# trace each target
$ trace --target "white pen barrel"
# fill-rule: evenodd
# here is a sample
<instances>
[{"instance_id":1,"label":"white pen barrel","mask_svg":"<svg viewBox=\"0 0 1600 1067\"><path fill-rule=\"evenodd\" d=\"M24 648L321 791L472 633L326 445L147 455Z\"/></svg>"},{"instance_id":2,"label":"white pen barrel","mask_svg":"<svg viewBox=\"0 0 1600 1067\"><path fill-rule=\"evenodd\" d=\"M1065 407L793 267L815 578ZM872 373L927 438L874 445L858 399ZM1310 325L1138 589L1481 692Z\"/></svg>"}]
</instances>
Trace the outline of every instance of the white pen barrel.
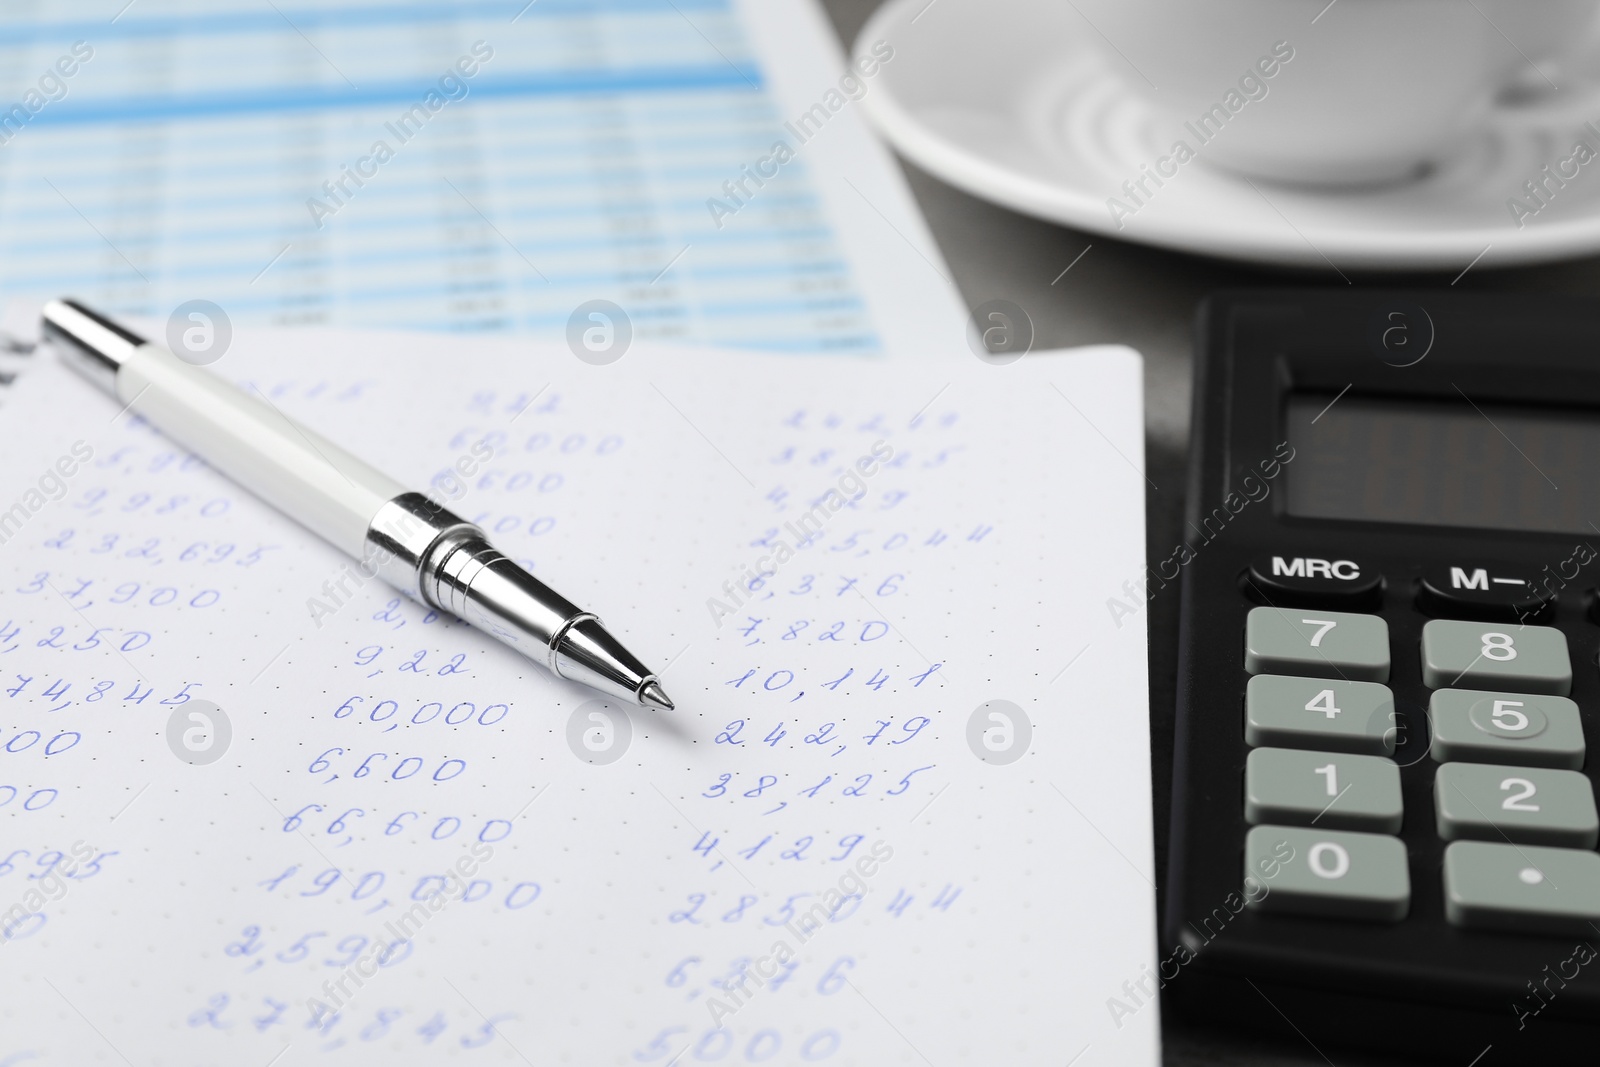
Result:
<instances>
[{"instance_id":1,"label":"white pen barrel","mask_svg":"<svg viewBox=\"0 0 1600 1067\"><path fill-rule=\"evenodd\" d=\"M241 390L211 372L187 363L157 345L145 344L134 349L116 372L115 387L118 398L164 433L198 453L206 462L358 560L364 555L369 524L384 503L406 491L406 487L312 431L296 423L268 401Z\"/></svg>"}]
</instances>

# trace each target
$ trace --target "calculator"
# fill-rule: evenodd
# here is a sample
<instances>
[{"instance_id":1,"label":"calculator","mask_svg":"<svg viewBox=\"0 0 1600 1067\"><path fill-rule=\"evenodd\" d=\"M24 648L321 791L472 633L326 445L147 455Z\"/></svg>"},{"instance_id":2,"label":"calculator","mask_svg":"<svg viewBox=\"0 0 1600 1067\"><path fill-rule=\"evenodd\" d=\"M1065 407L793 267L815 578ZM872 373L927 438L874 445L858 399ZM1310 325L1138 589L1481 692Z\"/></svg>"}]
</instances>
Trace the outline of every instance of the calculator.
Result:
<instances>
[{"instance_id":1,"label":"calculator","mask_svg":"<svg viewBox=\"0 0 1600 1067\"><path fill-rule=\"evenodd\" d=\"M1228 292L1208 298L1199 315L1185 541L1153 556L1142 581L1146 598L1181 597L1171 840L1157 975L1168 1009L1207 1023L1235 1024L1324 1048L1357 1045L1462 1064L1593 1062L1600 1056L1600 859L1595 792L1600 713L1600 304L1454 291L1304 290Z\"/></svg>"}]
</instances>

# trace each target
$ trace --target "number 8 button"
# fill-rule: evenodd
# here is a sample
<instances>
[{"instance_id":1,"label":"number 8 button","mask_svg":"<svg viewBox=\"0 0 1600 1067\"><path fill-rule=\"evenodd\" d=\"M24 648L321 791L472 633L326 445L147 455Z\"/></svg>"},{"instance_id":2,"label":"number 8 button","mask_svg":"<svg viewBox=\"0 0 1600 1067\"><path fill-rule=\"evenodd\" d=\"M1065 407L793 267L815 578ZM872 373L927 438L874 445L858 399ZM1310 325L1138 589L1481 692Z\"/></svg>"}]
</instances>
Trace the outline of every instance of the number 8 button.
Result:
<instances>
[{"instance_id":1,"label":"number 8 button","mask_svg":"<svg viewBox=\"0 0 1600 1067\"><path fill-rule=\"evenodd\" d=\"M1433 620L1424 625L1422 637L1422 669L1424 684L1431 689L1454 688L1510 688L1532 693L1565 695L1571 692L1572 672L1565 636L1556 628L1444 620Z\"/></svg>"}]
</instances>

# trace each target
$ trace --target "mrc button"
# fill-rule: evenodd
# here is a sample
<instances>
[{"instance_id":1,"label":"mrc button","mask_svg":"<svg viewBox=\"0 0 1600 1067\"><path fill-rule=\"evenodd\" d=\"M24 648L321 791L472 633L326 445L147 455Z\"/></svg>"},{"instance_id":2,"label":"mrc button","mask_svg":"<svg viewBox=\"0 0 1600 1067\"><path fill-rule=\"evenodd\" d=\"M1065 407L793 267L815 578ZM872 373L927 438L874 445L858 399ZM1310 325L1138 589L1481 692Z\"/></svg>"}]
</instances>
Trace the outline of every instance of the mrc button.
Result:
<instances>
[{"instance_id":1,"label":"mrc button","mask_svg":"<svg viewBox=\"0 0 1600 1067\"><path fill-rule=\"evenodd\" d=\"M1544 619L1555 602L1548 591L1525 572L1511 565L1486 561L1446 562L1424 566L1418 593L1419 606L1425 611L1436 616L1476 619L1532 622Z\"/></svg>"},{"instance_id":2,"label":"mrc button","mask_svg":"<svg viewBox=\"0 0 1600 1067\"><path fill-rule=\"evenodd\" d=\"M1246 583L1254 589L1258 599L1270 605L1365 606L1375 603L1382 589L1383 577L1377 570L1356 559L1313 556L1272 554L1257 557L1247 572Z\"/></svg>"}]
</instances>

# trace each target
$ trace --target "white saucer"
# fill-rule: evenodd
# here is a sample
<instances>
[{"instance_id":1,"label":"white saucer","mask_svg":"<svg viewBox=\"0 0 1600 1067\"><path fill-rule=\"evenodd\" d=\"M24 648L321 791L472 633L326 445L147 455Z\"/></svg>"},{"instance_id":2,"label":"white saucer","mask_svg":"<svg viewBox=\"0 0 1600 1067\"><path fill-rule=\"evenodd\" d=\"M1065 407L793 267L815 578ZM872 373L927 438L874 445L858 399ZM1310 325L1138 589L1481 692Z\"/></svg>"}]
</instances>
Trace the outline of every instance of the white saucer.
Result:
<instances>
[{"instance_id":1,"label":"white saucer","mask_svg":"<svg viewBox=\"0 0 1600 1067\"><path fill-rule=\"evenodd\" d=\"M860 56L881 40L894 47L894 56L872 78L860 106L893 146L918 166L975 195L1054 222L1131 241L1219 257L1319 268L1463 269L1476 260L1478 270L1600 253L1600 158L1585 165L1519 228L1507 200L1536 204L1521 187L1569 155L1580 134L1599 152L1600 136L1582 129L1590 117L1600 129L1600 79L1591 71L1564 72L1558 94L1538 79L1522 105L1499 104L1453 158L1410 182L1353 191L1305 188L1250 180L1205 165L1203 149L1118 226L1106 202L1129 180L1169 151L1173 124L1157 115L1090 46L1091 30L1068 3L1010 0L888 0L865 26L855 48Z\"/></svg>"}]
</instances>

